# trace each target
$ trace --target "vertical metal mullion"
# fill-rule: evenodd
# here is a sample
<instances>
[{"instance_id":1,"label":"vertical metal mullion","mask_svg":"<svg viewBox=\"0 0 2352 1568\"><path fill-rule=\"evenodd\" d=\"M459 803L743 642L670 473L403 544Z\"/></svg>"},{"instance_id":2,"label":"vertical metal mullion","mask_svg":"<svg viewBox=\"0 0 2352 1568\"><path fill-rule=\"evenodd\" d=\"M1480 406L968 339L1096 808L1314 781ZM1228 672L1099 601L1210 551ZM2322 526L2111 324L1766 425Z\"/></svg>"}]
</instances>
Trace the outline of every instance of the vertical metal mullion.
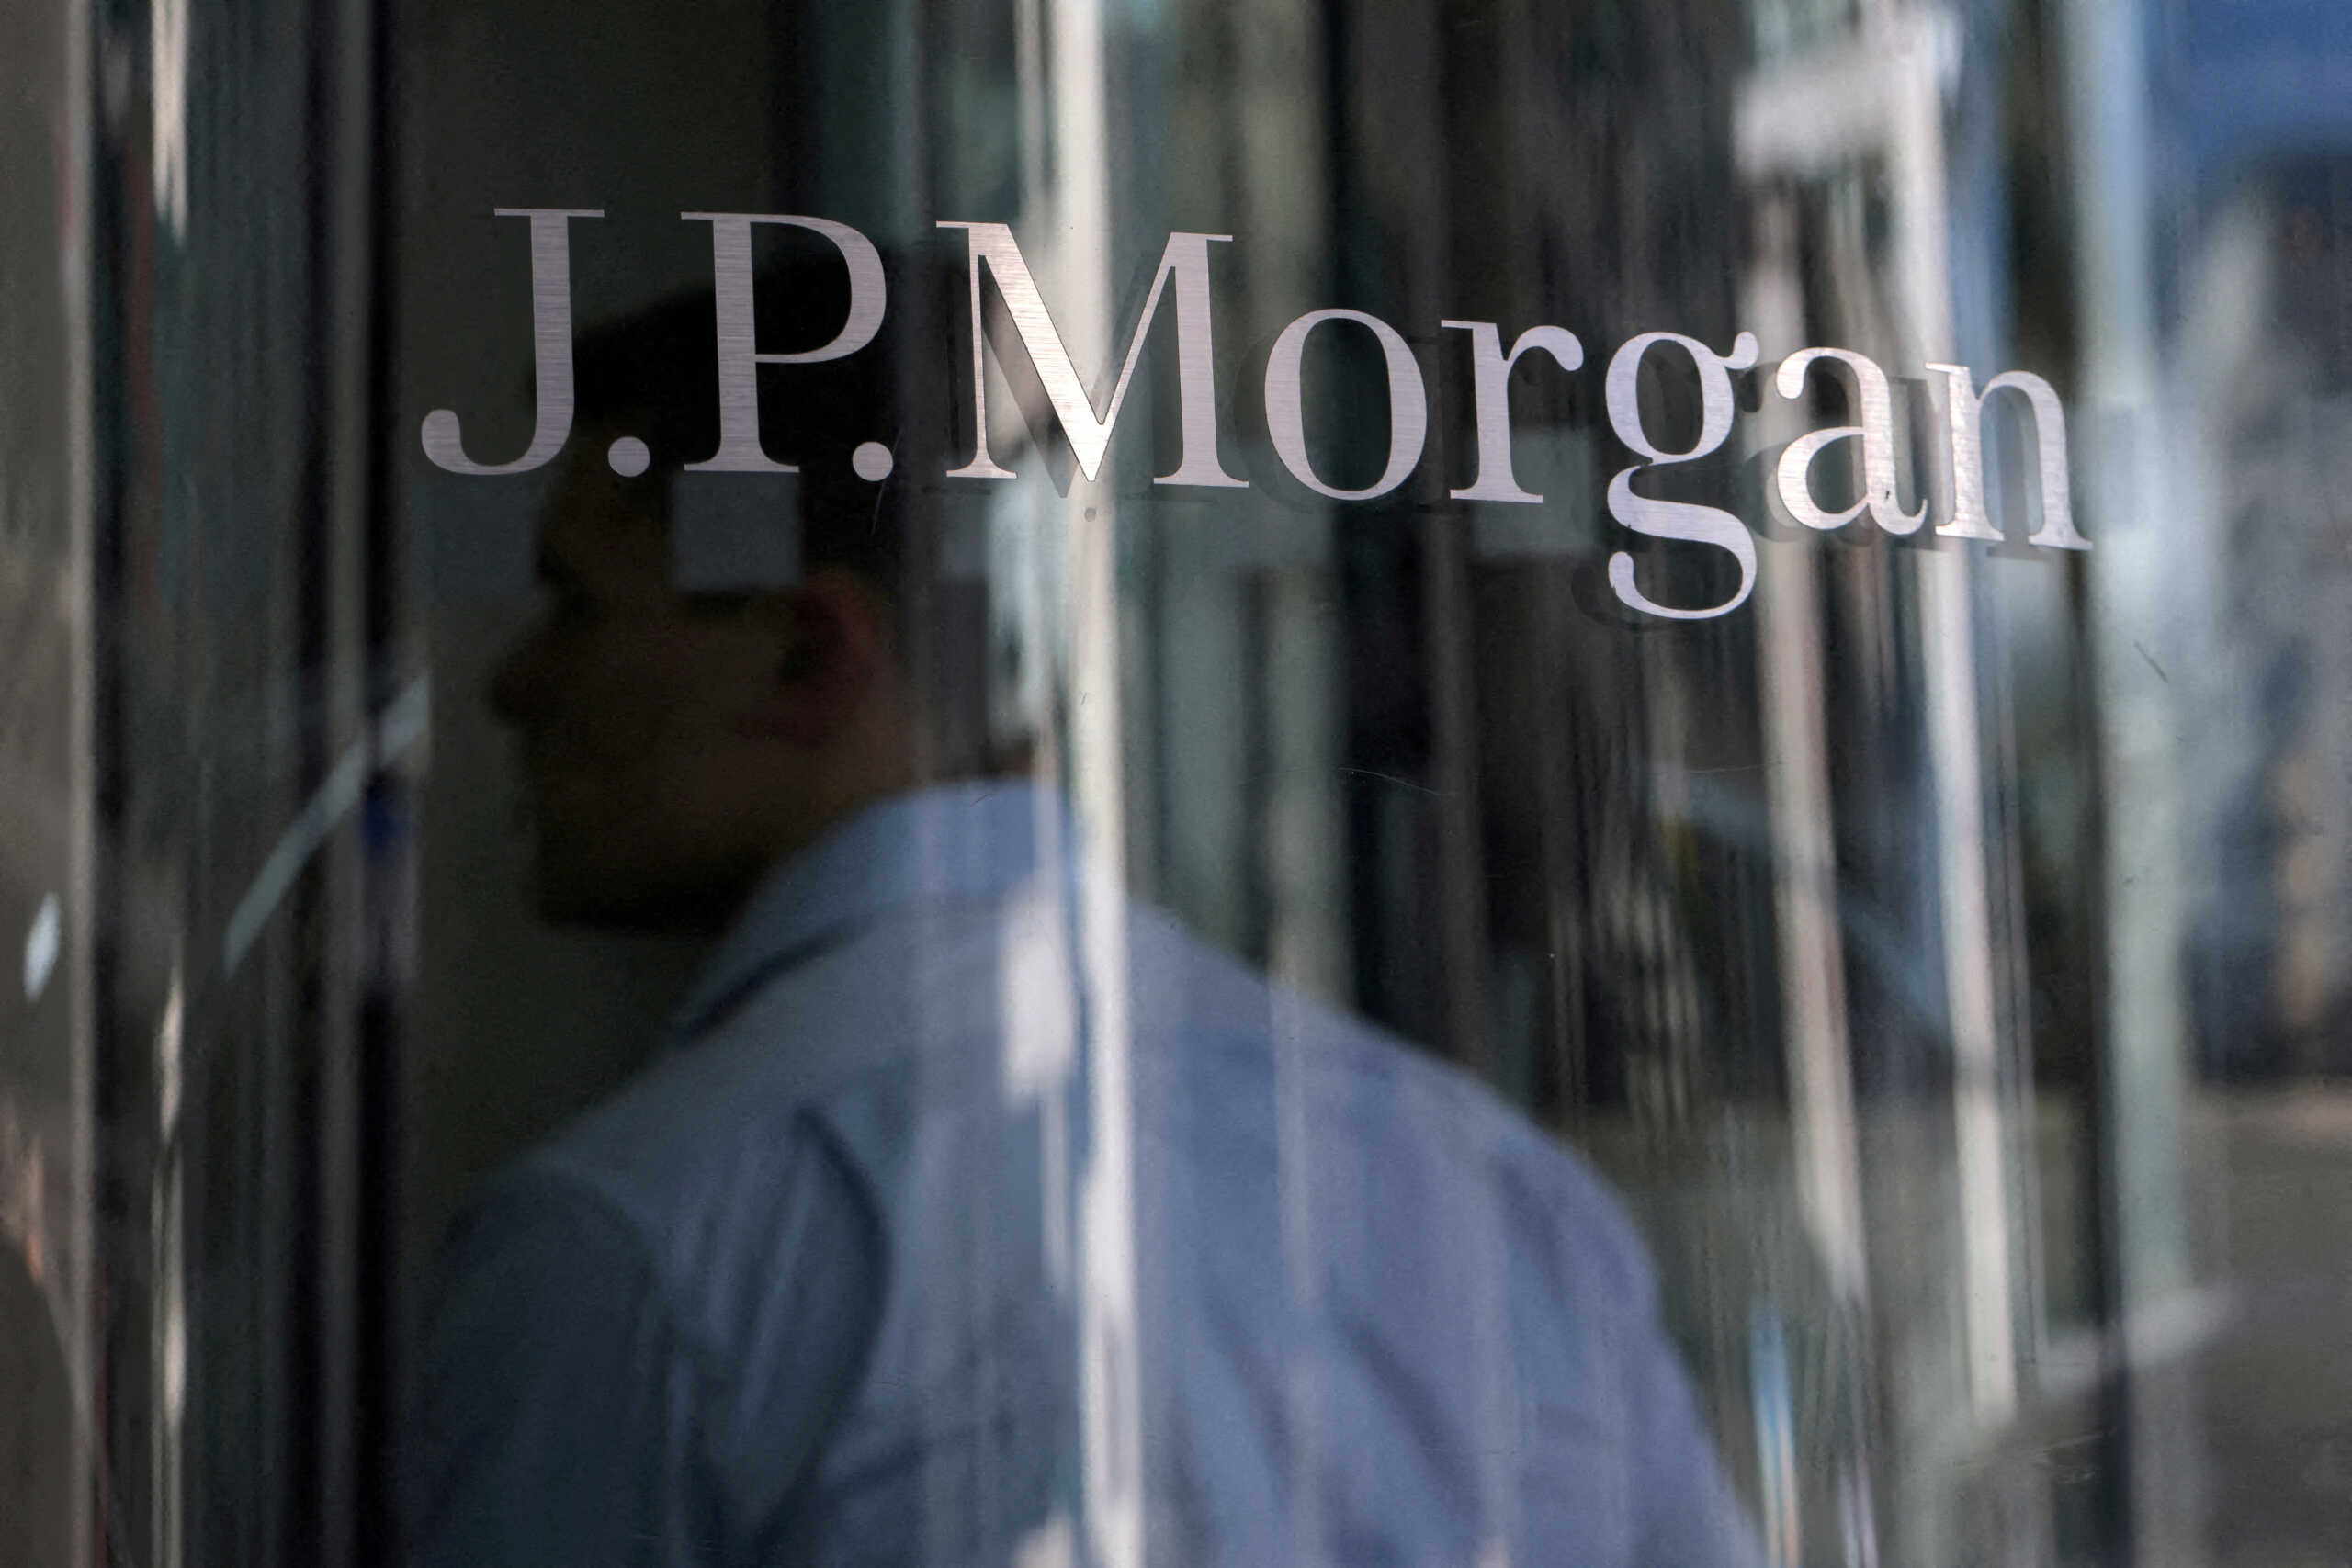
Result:
<instances>
[{"instance_id":1,"label":"vertical metal mullion","mask_svg":"<svg viewBox=\"0 0 2352 1568\"><path fill-rule=\"evenodd\" d=\"M128 1025L120 944L130 929L122 858L129 823L125 541L142 504L153 505L159 452L154 423L152 332L153 212L144 201L148 167L125 97L110 121L104 175L86 182L92 210L90 298L112 310L94 322L91 353L109 355L110 384L102 394L94 378L87 390L94 425L87 555L87 995L90 1077L84 1121L90 1139L74 1188L86 1217L76 1265L83 1269L87 1379L73 1442L86 1468L87 1532L96 1562L114 1560L144 1538L143 1468L122 1465L121 1458L144 1451L146 1369L144 1248L132 1248L133 1216L144 1212L147 1110L152 1101L151 1059ZM131 18L99 16L93 7L85 25L116 38ZM132 12L143 33L145 11Z\"/></svg>"},{"instance_id":2,"label":"vertical metal mullion","mask_svg":"<svg viewBox=\"0 0 2352 1568\"><path fill-rule=\"evenodd\" d=\"M384 1292L391 1218L382 1090L395 1075L379 1056L392 998L369 987L366 946L379 883L366 810L327 841L307 888L308 918L300 920L301 1027L310 1037L297 1087L304 1201L298 1319L307 1330L306 1365L296 1372L296 1432L313 1490L294 1501L297 1537L309 1562L343 1564L381 1559L389 1540L384 1487L390 1345ZM389 466L377 430L384 325L375 237L380 126L376 0L313 0L307 14L311 427L300 512L300 653L306 713L300 761L304 799L356 748L371 775L365 805L380 803L369 718L379 708L390 588L376 569L390 547L383 494Z\"/></svg>"},{"instance_id":3,"label":"vertical metal mullion","mask_svg":"<svg viewBox=\"0 0 2352 1568\"><path fill-rule=\"evenodd\" d=\"M297 520L297 656L300 698L299 798L310 799L348 748L365 746L370 700L365 603L370 480L369 435L371 39L368 0L312 0L301 18L307 82L308 428ZM361 1221L372 1176L362 1164L363 1080L358 966L366 867L349 826L326 842L301 894L295 927L298 999L291 1089L296 1156L293 1374L288 1380L294 1487L287 1501L293 1561L344 1564L384 1532L362 1526L369 1436L359 1427L360 1389L378 1350L363 1342L360 1276L371 1246Z\"/></svg>"},{"instance_id":4,"label":"vertical metal mullion","mask_svg":"<svg viewBox=\"0 0 2352 1568\"><path fill-rule=\"evenodd\" d=\"M411 978L414 807L406 778L379 772L362 804L368 956L361 978L358 1091L359 1231L355 1439L358 1447L356 1568L387 1568L402 1558L394 1473L403 1321L399 1297L404 1235L401 999ZM369 170L364 259L365 294L363 637L367 712L380 715L405 686L402 655L407 581L394 504L392 398L394 326L389 236L396 193L391 8L389 0L345 0L349 36L367 39L366 58L345 74L359 84Z\"/></svg>"}]
</instances>

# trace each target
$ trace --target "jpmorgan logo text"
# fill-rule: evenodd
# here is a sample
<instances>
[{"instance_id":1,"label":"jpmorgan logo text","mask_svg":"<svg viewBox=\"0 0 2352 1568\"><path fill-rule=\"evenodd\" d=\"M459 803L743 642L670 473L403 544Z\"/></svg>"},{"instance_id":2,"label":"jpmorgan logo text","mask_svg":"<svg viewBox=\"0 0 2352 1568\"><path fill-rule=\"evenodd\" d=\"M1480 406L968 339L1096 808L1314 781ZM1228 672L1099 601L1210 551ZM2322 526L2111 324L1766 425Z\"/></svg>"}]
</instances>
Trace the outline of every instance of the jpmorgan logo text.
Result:
<instances>
[{"instance_id":1,"label":"jpmorgan logo text","mask_svg":"<svg viewBox=\"0 0 2352 1568\"><path fill-rule=\"evenodd\" d=\"M970 355L952 371L968 382L972 450L937 478L985 483L1015 477L990 450L987 356L1011 347L983 327L984 289L990 283L1080 471L1091 481L1101 472L1154 322L1164 308L1174 314L1179 459L1155 484L1208 489L1248 489L1220 457L1210 248L1232 236L1182 231L1170 234L1102 403L1090 394L1009 225L948 220L936 227L962 233ZM797 471L762 448L759 367L842 360L872 344L889 308L884 265L876 245L852 226L810 216L686 211L684 220L710 225L719 431L717 451L683 466L689 472L782 474ZM1338 502L1370 502L1399 490L1424 461L1430 400L1420 364L1396 326L1359 310L1318 309L1298 315L1273 340L1262 375L1265 436L1284 471L1306 491ZM1752 592L1757 568L1753 533L1724 508L1646 494L1635 486L1645 470L1687 464L1722 450L1736 416L1733 372L1758 369L1758 339L1742 331L1723 352L1689 334L1643 332L1615 347L1601 376L1609 429L1634 460L1615 470L1605 493L1610 517L1635 534L1724 553L1737 566L1737 588L1715 604L1665 604L1643 591L1629 552L1610 555L1607 581L1619 602L1642 615L1706 620L1739 609ZM1811 530L1839 531L1863 517L1890 535L1913 536L1928 523L1929 503L1901 504L1894 389L1879 364L1849 349L1813 346L1789 354L1765 379L1780 400L1803 400L1813 377L1840 378L1853 423L1812 430L1786 444L1770 468L1769 490L1783 516ZM2087 551L2072 516L2065 413L2052 385L2028 370L2005 370L1978 388L1967 366L1930 362L1946 484L1934 535L1961 540L2003 540L1987 510L1984 424L1995 394L2006 391L2033 436L2039 511L2030 546ZM457 412L435 409L421 423L424 455L443 470L479 477L524 473L553 460L570 439L574 406L570 241L571 220L602 217L596 209L497 209L528 223L537 403L533 435L521 457L490 463L468 456ZM1539 506L1516 473L1509 391L1512 369L1531 357L1574 376L1587 367L1582 341L1565 326L1532 323L1509 335L1501 322L1443 319L1467 348L1476 463L1470 484L1445 491L1452 501ZM1317 333L1367 333L1385 364L1390 434L1378 477L1356 489L1333 484L1310 450L1301 393L1306 350ZM846 268L848 309L830 342L793 353L757 349L752 239L760 225L793 227L821 237ZM1681 355L1695 371L1700 404L1696 435L1685 446L1667 447L1645 423L1639 375L1650 355ZM1832 511L1816 492L1816 460L1836 449L1859 476L1858 498ZM892 453L867 442L852 456L855 473L876 483L893 472ZM620 473L642 473L650 458L642 441L616 439L607 460Z\"/></svg>"}]
</instances>

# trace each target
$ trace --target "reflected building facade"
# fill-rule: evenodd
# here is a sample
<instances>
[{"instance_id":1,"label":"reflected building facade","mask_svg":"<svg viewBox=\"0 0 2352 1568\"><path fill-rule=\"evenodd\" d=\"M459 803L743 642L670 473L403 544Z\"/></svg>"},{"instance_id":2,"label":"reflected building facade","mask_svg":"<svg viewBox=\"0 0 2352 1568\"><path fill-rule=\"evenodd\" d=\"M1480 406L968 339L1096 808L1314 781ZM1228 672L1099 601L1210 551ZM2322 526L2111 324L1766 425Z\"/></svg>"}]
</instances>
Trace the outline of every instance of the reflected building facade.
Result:
<instances>
[{"instance_id":1,"label":"reflected building facade","mask_svg":"<svg viewBox=\"0 0 2352 1568\"><path fill-rule=\"evenodd\" d=\"M693 940L548 930L519 894L512 762L478 692L532 604L528 540L545 475L456 476L426 460L419 422L454 404L475 455L521 453L533 430L530 259L507 207L572 208L571 299L583 333L711 282L711 228L681 213L818 214L946 273L973 266L969 224L1005 224L1096 411L1106 407L1171 233L1210 234L1217 456L1237 487L1162 485L1188 435L1175 312L1148 325L1097 472L1086 473L999 301L893 299L908 379L961 383L985 335L983 449L1015 478L909 479L955 500L912 551L913 661L966 750L1023 739L1133 892L1221 950L1470 1074L1608 1174L1641 1228L1710 1432L1775 1565L2321 1562L2346 1539L2329 1292L2352 1275L2331 1197L2352 1152L2340 1091L2352 919L2352 641L2340 585L2352 38L2321 0L1569 0L720 3L659 18L615 3L150 0L24 8L0 144L21 171L0 249L0 621L16 647L0 913L28 941L0 1061L0 1335L56 1351L0 1366L0 1439L39 1458L0 1504L40 1563L390 1562L390 1489L431 1239L473 1180L631 1077L701 953ZM1626 527L1609 498L1636 453L1611 417L1607 367L1655 332L1758 347L1722 448L1631 488L1738 518L1754 561ZM1959 536L1951 376L2037 375L2063 404L2078 550L2042 547L2051 444L2014 390L1984 405L1985 537ZM1427 397L1420 460L1376 496L1400 416L1379 341L1332 326L1303 352L1297 431L1321 490L1277 446L1265 387L1286 328L1334 309L1393 328ZM1830 528L1784 504L1783 458L1807 433L1866 420L1849 369L1776 370L1816 346L1864 355L1889 378L1890 491L1851 439L1798 468ZM1476 336L1567 328L1583 361L1534 351L1505 371L1515 502L1483 499ZM1663 349L1629 378L1641 427L1677 450L1701 436L1702 382ZM1741 607L1688 622L1641 614L1612 583L1617 561L1655 602Z\"/></svg>"}]
</instances>

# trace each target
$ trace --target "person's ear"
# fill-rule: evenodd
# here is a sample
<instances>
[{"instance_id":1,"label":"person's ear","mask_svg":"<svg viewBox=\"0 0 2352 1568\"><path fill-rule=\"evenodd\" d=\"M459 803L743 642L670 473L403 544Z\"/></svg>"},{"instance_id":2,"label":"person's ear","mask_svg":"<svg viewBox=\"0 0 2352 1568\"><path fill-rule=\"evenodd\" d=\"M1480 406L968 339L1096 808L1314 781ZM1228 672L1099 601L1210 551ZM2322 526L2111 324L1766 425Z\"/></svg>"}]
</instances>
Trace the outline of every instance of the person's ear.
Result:
<instances>
[{"instance_id":1,"label":"person's ear","mask_svg":"<svg viewBox=\"0 0 2352 1568\"><path fill-rule=\"evenodd\" d=\"M880 592L854 571L819 566L791 587L762 595L752 610L767 625L772 663L753 720L758 729L803 747L820 746L861 718L865 705L878 700L894 654L891 612Z\"/></svg>"}]
</instances>

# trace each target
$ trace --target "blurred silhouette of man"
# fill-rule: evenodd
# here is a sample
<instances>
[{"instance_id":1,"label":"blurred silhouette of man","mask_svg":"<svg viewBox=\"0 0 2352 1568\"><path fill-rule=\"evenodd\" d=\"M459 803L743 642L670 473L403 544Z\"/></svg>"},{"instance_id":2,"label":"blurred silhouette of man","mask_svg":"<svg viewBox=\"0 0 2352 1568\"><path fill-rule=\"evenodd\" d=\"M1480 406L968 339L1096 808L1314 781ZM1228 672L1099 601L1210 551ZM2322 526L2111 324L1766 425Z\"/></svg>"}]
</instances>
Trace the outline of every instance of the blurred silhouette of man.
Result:
<instances>
[{"instance_id":1,"label":"blurred silhouette of man","mask_svg":"<svg viewBox=\"0 0 2352 1568\"><path fill-rule=\"evenodd\" d=\"M1758 1561L1657 1318L1650 1270L1630 1228L1586 1168L1466 1077L1211 952L1153 910L1114 901L1125 968L1104 979L1086 961L1086 900L1116 897L1055 791L1010 775L910 649L944 456L955 415L891 388L891 333L851 359L763 379L763 445L797 463L797 571L786 581L694 591L678 581L692 526L674 470L718 445L709 296L662 308L581 346L578 429L538 529L546 614L497 668L492 698L522 743L537 897L551 919L718 933L652 1063L612 1099L486 1179L445 1240L414 1443L411 1557L424 1568L622 1568L696 1564L1055 1565L1519 1564L1708 1568ZM763 349L824 342L846 309L839 271L810 264L763 279L757 305ZM647 440L652 468L624 479L605 460L617 435ZM894 446L895 473L876 484L849 464L862 440ZM1105 1083L1125 1082L1125 1118L1099 1114Z\"/></svg>"}]
</instances>

